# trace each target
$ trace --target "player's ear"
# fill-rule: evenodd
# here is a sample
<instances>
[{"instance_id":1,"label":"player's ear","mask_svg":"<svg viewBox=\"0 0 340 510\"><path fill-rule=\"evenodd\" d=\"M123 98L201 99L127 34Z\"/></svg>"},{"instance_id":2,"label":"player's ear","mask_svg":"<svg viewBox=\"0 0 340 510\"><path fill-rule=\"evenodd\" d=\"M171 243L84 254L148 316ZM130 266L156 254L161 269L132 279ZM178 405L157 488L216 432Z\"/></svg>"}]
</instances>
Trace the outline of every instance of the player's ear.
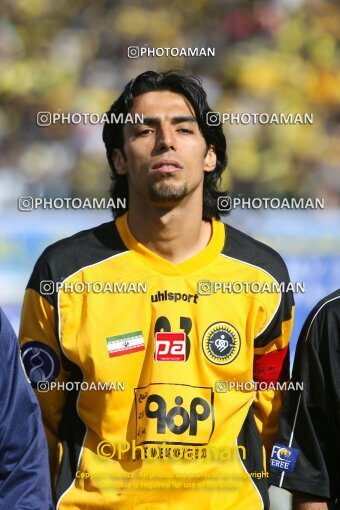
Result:
<instances>
[{"instance_id":1,"label":"player's ear","mask_svg":"<svg viewBox=\"0 0 340 510\"><path fill-rule=\"evenodd\" d=\"M214 145L210 145L205 156L204 167L204 171L209 172L213 171L215 169L217 160L215 149Z\"/></svg>"},{"instance_id":2,"label":"player's ear","mask_svg":"<svg viewBox=\"0 0 340 510\"><path fill-rule=\"evenodd\" d=\"M127 167L126 160L121 150L119 149L113 149L112 157L112 161L116 170L117 174L122 175L126 175L127 173Z\"/></svg>"}]
</instances>

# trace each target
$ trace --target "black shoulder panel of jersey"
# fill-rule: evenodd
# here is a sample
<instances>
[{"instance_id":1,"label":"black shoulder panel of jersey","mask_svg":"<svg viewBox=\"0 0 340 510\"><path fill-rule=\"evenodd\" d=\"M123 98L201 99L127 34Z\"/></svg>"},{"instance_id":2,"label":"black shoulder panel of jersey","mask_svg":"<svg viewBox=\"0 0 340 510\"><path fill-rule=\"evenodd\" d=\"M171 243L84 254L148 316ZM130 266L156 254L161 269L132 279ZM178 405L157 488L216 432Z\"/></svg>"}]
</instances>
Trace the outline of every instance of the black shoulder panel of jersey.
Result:
<instances>
[{"instance_id":1,"label":"black shoulder panel of jersey","mask_svg":"<svg viewBox=\"0 0 340 510\"><path fill-rule=\"evenodd\" d=\"M287 268L285 263L281 256L272 248L231 226L226 224L225 226L226 234L226 241L222 253L227 256L259 268L270 274L279 284L283 283L287 286L290 280ZM292 309L294 305L294 299L292 291L282 292L281 303L277 311L268 328L262 334L258 336L255 342L255 347L260 347L264 346L272 340L281 335L281 323L292 318Z\"/></svg>"},{"instance_id":2,"label":"black shoulder panel of jersey","mask_svg":"<svg viewBox=\"0 0 340 510\"><path fill-rule=\"evenodd\" d=\"M114 220L90 229L82 231L70 237L61 240L47 247L37 261L28 283L27 288L31 288L40 293L40 283L45 280L56 282L60 282L83 267L99 262L117 254L128 250L119 236ZM44 294L44 297L55 307L56 292L50 295Z\"/></svg>"}]
</instances>

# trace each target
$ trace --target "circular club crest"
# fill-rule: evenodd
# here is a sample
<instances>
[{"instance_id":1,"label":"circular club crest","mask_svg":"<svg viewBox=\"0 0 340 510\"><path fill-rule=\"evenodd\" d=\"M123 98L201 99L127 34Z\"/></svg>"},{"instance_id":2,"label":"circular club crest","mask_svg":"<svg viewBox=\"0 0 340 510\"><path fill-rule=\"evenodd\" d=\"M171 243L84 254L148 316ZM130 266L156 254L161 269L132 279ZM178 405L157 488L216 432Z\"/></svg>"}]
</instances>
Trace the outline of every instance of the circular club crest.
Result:
<instances>
[{"instance_id":1,"label":"circular club crest","mask_svg":"<svg viewBox=\"0 0 340 510\"><path fill-rule=\"evenodd\" d=\"M50 346L38 341L31 341L21 346L21 357L26 373L34 388L37 388L38 383L42 381L50 382L55 380L60 371L60 363L56 353Z\"/></svg>"},{"instance_id":2,"label":"circular club crest","mask_svg":"<svg viewBox=\"0 0 340 510\"><path fill-rule=\"evenodd\" d=\"M237 356L239 352L241 343L238 331L230 324L226 322L216 322L208 327L203 336L202 345L203 351L207 359L213 363L219 365L226 365L233 361Z\"/></svg>"}]
</instances>

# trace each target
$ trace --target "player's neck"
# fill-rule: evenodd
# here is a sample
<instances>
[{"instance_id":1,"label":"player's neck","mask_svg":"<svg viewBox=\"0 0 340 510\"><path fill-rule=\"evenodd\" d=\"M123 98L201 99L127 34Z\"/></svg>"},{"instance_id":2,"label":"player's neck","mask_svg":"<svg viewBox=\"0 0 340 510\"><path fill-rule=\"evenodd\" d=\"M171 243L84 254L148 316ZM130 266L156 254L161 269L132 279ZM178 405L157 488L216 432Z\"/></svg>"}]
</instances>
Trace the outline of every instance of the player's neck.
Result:
<instances>
[{"instance_id":1,"label":"player's neck","mask_svg":"<svg viewBox=\"0 0 340 510\"><path fill-rule=\"evenodd\" d=\"M144 203L141 207L135 203L129 207L128 218L128 223L130 230L135 238L147 248L173 263L179 263L193 256L203 250L209 242L212 231L211 222L202 220L202 205L197 203L197 207L193 207L181 204L169 210L162 209L154 207L147 207Z\"/></svg>"}]
</instances>

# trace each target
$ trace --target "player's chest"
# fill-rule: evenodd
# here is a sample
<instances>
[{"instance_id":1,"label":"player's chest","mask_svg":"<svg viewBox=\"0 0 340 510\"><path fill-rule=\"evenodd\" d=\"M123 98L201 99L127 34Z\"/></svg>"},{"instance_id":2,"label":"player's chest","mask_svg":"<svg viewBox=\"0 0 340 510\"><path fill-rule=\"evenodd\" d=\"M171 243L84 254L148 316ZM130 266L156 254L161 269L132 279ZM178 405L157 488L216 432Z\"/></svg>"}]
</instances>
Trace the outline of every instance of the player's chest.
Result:
<instances>
[{"instance_id":1,"label":"player's chest","mask_svg":"<svg viewBox=\"0 0 340 510\"><path fill-rule=\"evenodd\" d=\"M252 368L253 349L258 311L256 304L245 296L228 294L222 295L200 294L194 282L176 279L172 283L159 281L140 288L132 286L128 289L122 287L122 292L92 293L68 306L61 307L60 320L63 346L69 357L79 364L96 378L105 380L109 374L126 374L137 382L143 373L145 378L159 381L179 378L183 380L189 376L196 381L210 381L226 378L240 380L249 378Z\"/></svg>"}]
</instances>

